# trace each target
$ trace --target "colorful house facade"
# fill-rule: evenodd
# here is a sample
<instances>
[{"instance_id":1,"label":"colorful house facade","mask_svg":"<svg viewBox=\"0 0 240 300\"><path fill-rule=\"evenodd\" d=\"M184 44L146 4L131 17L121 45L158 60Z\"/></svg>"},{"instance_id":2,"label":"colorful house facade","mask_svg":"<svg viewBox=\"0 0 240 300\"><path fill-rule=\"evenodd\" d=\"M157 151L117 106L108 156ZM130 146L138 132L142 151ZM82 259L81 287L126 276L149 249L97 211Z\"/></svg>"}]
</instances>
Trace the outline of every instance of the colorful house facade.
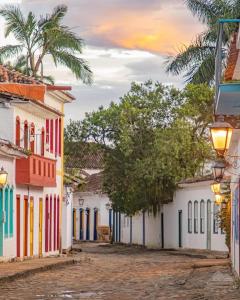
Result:
<instances>
[{"instance_id":1,"label":"colorful house facade","mask_svg":"<svg viewBox=\"0 0 240 300\"><path fill-rule=\"evenodd\" d=\"M13 172L14 183L16 187L14 195L14 203L15 217L13 225L15 229L15 245L12 250L16 257L22 258L26 257L45 256L54 254L58 254L61 250L61 208L63 196L63 137L64 115L64 104L73 102L73 96L69 93L70 87L63 87L44 84L18 72L10 70L3 66L0 66L0 101L2 105L0 109L0 116L1 122L0 127L3 138L7 139L13 143L18 147L28 153L28 157L18 159L14 165Z\"/></svg>"}]
</instances>

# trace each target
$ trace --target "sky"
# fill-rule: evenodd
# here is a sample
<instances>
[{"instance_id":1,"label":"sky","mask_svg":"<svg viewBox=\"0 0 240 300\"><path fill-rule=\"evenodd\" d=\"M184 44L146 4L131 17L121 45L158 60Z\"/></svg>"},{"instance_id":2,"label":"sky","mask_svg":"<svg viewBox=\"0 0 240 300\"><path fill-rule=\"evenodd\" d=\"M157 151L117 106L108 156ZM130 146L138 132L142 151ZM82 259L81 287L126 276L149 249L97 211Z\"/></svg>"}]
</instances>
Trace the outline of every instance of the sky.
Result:
<instances>
[{"instance_id":1,"label":"sky","mask_svg":"<svg viewBox=\"0 0 240 300\"><path fill-rule=\"evenodd\" d=\"M0 0L0 4L18 4L26 13L30 10L39 15L49 13L57 5L65 3L68 7L68 12L64 23L85 40L86 45L82 57L87 60L94 74L94 84L88 87L75 79L71 72L62 67L55 68L50 59L45 60L45 72L54 76L56 84L68 84L72 86L72 92L76 98L74 103L66 105L66 121L82 119L86 113L97 109L101 105L106 106L112 101L116 101L130 89L131 81L143 82L149 79L155 80L168 85L172 84L180 88L184 86L184 78L170 75L165 73L165 64L167 56L176 54L181 47L190 43L196 35L203 30L202 25L190 13L183 0L67 0L63 1L57 0ZM4 39L3 20L0 18L0 45L15 42L11 37L7 40Z\"/></svg>"}]
</instances>

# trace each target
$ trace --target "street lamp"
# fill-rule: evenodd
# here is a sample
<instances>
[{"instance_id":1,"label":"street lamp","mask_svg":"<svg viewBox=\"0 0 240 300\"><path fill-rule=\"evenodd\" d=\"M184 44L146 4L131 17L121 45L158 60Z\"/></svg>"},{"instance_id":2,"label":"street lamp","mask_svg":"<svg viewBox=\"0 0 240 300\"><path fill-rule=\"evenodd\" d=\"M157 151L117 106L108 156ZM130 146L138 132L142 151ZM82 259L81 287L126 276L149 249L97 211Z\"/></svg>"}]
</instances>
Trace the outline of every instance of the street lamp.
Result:
<instances>
[{"instance_id":1,"label":"street lamp","mask_svg":"<svg viewBox=\"0 0 240 300\"><path fill-rule=\"evenodd\" d=\"M84 199L83 198L79 198L78 200L79 202L79 206L82 207L83 207L84 201Z\"/></svg>"},{"instance_id":2,"label":"street lamp","mask_svg":"<svg viewBox=\"0 0 240 300\"><path fill-rule=\"evenodd\" d=\"M219 205L222 203L223 199L222 195L218 194L216 195L215 196L215 202L218 206Z\"/></svg>"},{"instance_id":3,"label":"street lamp","mask_svg":"<svg viewBox=\"0 0 240 300\"><path fill-rule=\"evenodd\" d=\"M107 210L110 210L111 206L111 205L108 201L108 204L107 202L105 206Z\"/></svg>"},{"instance_id":4,"label":"street lamp","mask_svg":"<svg viewBox=\"0 0 240 300\"><path fill-rule=\"evenodd\" d=\"M223 157L228 150L230 145L233 129L231 125L229 123L223 122L215 122L214 124L210 126L210 130L213 146L219 156Z\"/></svg>"},{"instance_id":5,"label":"street lamp","mask_svg":"<svg viewBox=\"0 0 240 300\"><path fill-rule=\"evenodd\" d=\"M4 170L3 166L0 171L0 187L4 187L6 185L7 181L8 173Z\"/></svg>"},{"instance_id":6,"label":"street lamp","mask_svg":"<svg viewBox=\"0 0 240 300\"><path fill-rule=\"evenodd\" d=\"M212 183L211 185L211 189L214 194L220 194L220 192L221 188L220 183Z\"/></svg>"},{"instance_id":7,"label":"street lamp","mask_svg":"<svg viewBox=\"0 0 240 300\"><path fill-rule=\"evenodd\" d=\"M212 171L213 173L214 179L216 182L220 182L222 180L226 166L226 163L222 160L218 161L216 161L212 167Z\"/></svg>"}]
</instances>

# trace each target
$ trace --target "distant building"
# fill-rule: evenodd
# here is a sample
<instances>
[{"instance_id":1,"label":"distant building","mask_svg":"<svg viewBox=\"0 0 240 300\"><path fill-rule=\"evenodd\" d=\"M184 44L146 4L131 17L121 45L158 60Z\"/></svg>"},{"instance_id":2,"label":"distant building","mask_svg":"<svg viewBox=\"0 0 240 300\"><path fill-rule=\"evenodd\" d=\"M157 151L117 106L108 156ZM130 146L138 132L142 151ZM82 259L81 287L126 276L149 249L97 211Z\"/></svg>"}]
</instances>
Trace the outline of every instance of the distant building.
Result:
<instances>
[{"instance_id":1,"label":"distant building","mask_svg":"<svg viewBox=\"0 0 240 300\"><path fill-rule=\"evenodd\" d=\"M86 144L81 144L81 149L79 157L68 157L66 161L66 168L67 172L77 174L83 181L78 190L76 188L73 194L73 206L72 217L73 221L72 226L72 236L74 240L78 240L85 241L83 240L95 241L101 239L109 240L112 221L112 212L110 202L108 196L103 191L103 150L93 150L94 144L84 143Z\"/></svg>"}]
</instances>

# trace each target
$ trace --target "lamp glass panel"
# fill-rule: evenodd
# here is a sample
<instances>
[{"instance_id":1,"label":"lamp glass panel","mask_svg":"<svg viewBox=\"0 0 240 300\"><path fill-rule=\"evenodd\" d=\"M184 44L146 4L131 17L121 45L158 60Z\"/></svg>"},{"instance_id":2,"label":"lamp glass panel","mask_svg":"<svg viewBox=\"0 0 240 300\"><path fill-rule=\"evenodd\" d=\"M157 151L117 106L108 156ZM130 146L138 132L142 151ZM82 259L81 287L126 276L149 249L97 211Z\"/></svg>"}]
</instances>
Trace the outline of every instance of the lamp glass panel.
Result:
<instances>
[{"instance_id":1,"label":"lamp glass panel","mask_svg":"<svg viewBox=\"0 0 240 300\"><path fill-rule=\"evenodd\" d=\"M220 192L220 183L213 183L211 186L212 192L216 194L219 194Z\"/></svg>"},{"instance_id":2,"label":"lamp glass panel","mask_svg":"<svg viewBox=\"0 0 240 300\"><path fill-rule=\"evenodd\" d=\"M2 186L6 185L7 181L7 173L2 172L1 174L0 172L0 186Z\"/></svg>"},{"instance_id":3,"label":"lamp glass panel","mask_svg":"<svg viewBox=\"0 0 240 300\"><path fill-rule=\"evenodd\" d=\"M220 195L215 195L215 201L217 205L220 205L222 201L222 196Z\"/></svg>"},{"instance_id":4,"label":"lamp glass panel","mask_svg":"<svg viewBox=\"0 0 240 300\"><path fill-rule=\"evenodd\" d=\"M226 148L227 144L230 144L230 141L227 141L228 137L228 129L226 128L212 128L211 131L212 138L214 149L217 150L224 151Z\"/></svg>"}]
</instances>

